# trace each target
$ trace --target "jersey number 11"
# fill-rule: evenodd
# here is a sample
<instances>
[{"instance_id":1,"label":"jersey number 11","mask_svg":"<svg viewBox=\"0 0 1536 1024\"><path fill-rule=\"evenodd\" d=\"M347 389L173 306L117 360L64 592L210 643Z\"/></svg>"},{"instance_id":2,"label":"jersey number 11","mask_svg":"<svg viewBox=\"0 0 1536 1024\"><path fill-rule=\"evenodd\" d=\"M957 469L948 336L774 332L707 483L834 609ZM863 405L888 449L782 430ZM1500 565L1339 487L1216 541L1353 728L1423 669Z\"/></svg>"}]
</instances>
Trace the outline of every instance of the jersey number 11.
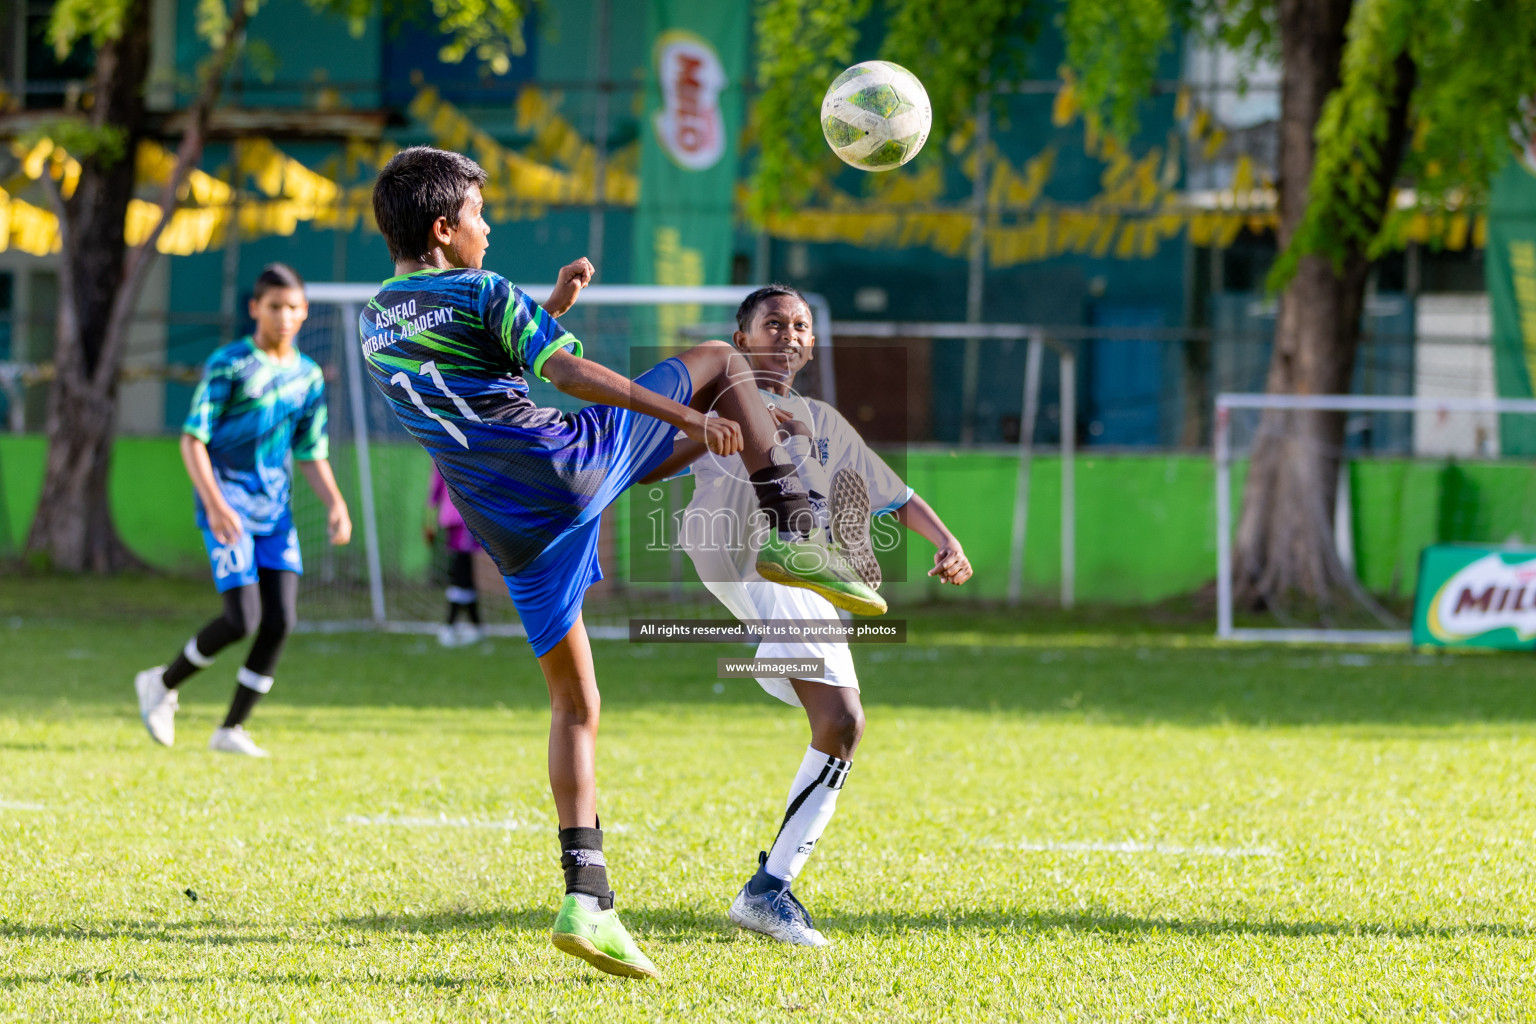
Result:
<instances>
[{"instance_id":1,"label":"jersey number 11","mask_svg":"<svg viewBox=\"0 0 1536 1024\"><path fill-rule=\"evenodd\" d=\"M400 370L389 379L391 384L403 387L418 410L439 424L463 447L469 448L467 437L457 425L441 416L428 407L413 386L409 375ZM434 360L421 363L420 372L428 376L439 391L450 399L465 419L475 422L483 422L463 398L449 389Z\"/></svg>"}]
</instances>

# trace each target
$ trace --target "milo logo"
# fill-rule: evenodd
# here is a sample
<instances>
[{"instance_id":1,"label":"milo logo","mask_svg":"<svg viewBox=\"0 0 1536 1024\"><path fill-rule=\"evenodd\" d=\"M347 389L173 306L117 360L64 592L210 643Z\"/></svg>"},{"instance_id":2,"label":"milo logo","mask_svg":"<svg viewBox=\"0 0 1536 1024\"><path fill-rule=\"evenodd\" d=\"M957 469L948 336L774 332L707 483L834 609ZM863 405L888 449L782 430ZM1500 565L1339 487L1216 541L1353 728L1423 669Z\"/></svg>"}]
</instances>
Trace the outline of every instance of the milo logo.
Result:
<instances>
[{"instance_id":1,"label":"milo logo","mask_svg":"<svg viewBox=\"0 0 1536 1024\"><path fill-rule=\"evenodd\" d=\"M1503 554L1491 553L1455 571L1435 592L1427 610L1427 628L1434 638L1444 643L1463 642L1499 628L1511 628L1523 642L1536 636L1536 557L1509 562Z\"/></svg>"},{"instance_id":2,"label":"milo logo","mask_svg":"<svg viewBox=\"0 0 1536 1024\"><path fill-rule=\"evenodd\" d=\"M654 125L662 145L675 162L688 170L703 171L717 164L725 151L725 128L718 98L728 82L721 60L709 42L690 32L674 30L660 35L655 48L655 65L662 92L663 108L654 115Z\"/></svg>"}]
</instances>

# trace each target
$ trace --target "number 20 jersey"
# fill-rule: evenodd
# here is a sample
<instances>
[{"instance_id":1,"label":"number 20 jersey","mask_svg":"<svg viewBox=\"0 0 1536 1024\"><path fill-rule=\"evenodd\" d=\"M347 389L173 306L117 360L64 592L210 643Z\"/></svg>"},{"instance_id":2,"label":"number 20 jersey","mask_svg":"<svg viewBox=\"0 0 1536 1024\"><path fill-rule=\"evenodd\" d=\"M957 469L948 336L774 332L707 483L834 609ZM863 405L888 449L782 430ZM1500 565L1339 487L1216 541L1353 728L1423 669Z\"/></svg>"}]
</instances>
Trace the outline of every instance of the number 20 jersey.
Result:
<instances>
[{"instance_id":1,"label":"number 20 jersey","mask_svg":"<svg viewBox=\"0 0 1536 1024\"><path fill-rule=\"evenodd\" d=\"M579 428L573 418L533 403L523 374L538 374L548 357L564 347L581 356L581 343L519 289L497 274L477 269L426 270L388 279L360 315L361 346L371 377L403 425L432 456L466 525L496 562L503 575L513 575L534 559L579 516L601 484L611 454L602 450L607 440Z\"/></svg>"}]
</instances>

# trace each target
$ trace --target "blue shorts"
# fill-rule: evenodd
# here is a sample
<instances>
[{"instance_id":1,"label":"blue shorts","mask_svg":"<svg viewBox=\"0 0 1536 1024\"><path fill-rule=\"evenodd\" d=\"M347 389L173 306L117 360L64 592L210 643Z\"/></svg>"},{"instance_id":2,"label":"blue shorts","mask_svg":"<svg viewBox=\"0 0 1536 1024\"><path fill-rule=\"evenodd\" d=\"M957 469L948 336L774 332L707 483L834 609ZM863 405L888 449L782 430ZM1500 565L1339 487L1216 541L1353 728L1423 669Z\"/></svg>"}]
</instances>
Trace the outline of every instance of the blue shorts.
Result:
<instances>
[{"instance_id":1,"label":"blue shorts","mask_svg":"<svg viewBox=\"0 0 1536 1024\"><path fill-rule=\"evenodd\" d=\"M204 527L202 531L216 587L220 593L239 587L256 583L259 569L282 570L302 574L303 570L298 536L290 514L286 512L270 534L253 535L246 523L239 538L231 545L226 546L220 543L209 528Z\"/></svg>"},{"instance_id":2,"label":"blue shorts","mask_svg":"<svg viewBox=\"0 0 1536 1024\"><path fill-rule=\"evenodd\" d=\"M581 514L520 572L504 578L536 656L542 657L565 637L580 614L585 590L603 577L597 556L601 512L628 488L656 469L672 452L677 429L663 420L613 406L588 406L575 415L586 420L592 436L603 438L604 481ZM694 394L688 368L678 359L670 357L634 379L636 383L685 405Z\"/></svg>"}]
</instances>

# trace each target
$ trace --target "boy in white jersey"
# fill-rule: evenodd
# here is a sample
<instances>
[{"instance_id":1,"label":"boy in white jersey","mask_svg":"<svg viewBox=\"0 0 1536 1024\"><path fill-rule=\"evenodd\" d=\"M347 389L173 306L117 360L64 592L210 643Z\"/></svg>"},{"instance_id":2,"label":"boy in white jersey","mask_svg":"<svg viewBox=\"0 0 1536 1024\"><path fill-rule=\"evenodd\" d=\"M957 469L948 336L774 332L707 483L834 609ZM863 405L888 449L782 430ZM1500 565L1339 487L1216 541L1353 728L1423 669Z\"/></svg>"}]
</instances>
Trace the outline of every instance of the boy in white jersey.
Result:
<instances>
[{"instance_id":1,"label":"boy in white jersey","mask_svg":"<svg viewBox=\"0 0 1536 1024\"><path fill-rule=\"evenodd\" d=\"M879 583L879 568L870 546L870 515L887 515L931 541L937 548L929 575L958 586L973 574L959 542L925 501L906 486L834 408L792 393L795 374L811 359L814 343L810 310L802 295L790 286L772 285L748 295L739 308L733 342L751 363L801 478L834 541L873 586ZM758 871L739 893L728 912L736 924L789 943L818 946L827 942L790 888L830 820L865 724L850 646L843 641L787 642L768 640L758 646L758 658L823 660L825 674L804 678L759 678L760 686L785 703L806 708L812 740L795 775L780 829L769 851L760 855ZM694 442L681 441L657 479L691 462L697 485L684 518L683 540L701 579L738 619L838 620L837 609L816 593L768 582L753 570L757 537L753 491L739 458L707 454Z\"/></svg>"}]
</instances>

